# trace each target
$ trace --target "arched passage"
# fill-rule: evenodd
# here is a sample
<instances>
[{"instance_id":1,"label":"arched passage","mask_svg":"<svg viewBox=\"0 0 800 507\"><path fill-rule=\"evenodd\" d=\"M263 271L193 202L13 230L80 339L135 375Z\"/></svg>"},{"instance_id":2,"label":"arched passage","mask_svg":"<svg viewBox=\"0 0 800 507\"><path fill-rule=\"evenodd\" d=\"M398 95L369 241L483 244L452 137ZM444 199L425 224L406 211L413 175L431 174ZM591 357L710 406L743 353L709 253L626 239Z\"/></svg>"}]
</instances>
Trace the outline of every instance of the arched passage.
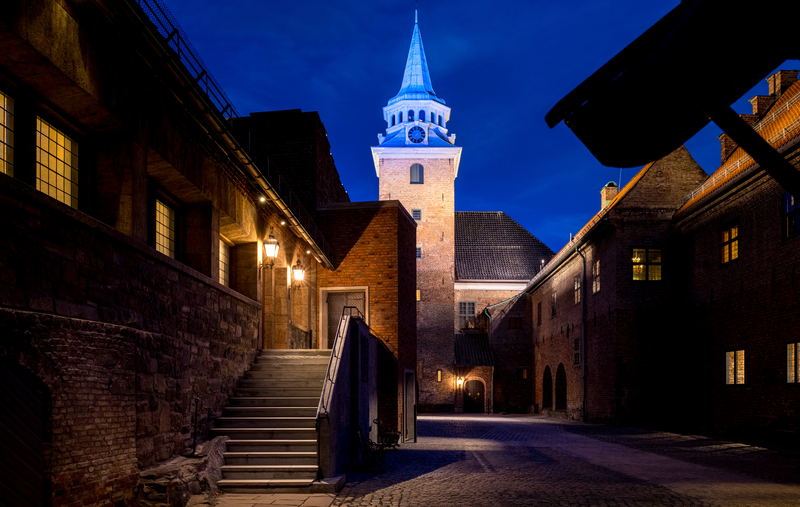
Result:
<instances>
[{"instance_id":1,"label":"arched passage","mask_svg":"<svg viewBox=\"0 0 800 507\"><path fill-rule=\"evenodd\" d=\"M484 383L480 380L468 380L464 385L464 413L485 413L485 388Z\"/></svg>"},{"instance_id":2,"label":"arched passage","mask_svg":"<svg viewBox=\"0 0 800 507\"><path fill-rule=\"evenodd\" d=\"M555 394L555 405L556 410L566 410L567 406L567 381L565 369L563 364L559 364L556 375Z\"/></svg>"},{"instance_id":3,"label":"arched passage","mask_svg":"<svg viewBox=\"0 0 800 507\"><path fill-rule=\"evenodd\" d=\"M45 477L44 449L45 429L49 413L49 395L46 387L35 375L15 362L4 359L0 361L0 411L3 415L0 423L3 433L0 445L4 465L0 464L0 493L3 504L25 507L37 507L49 504L49 484Z\"/></svg>"},{"instance_id":4,"label":"arched passage","mask_svg":"<svg viewBox=\"0 0 800 507\"><path fill-rule=\"evenodd\" d=\"M551 371L549 367L550 366L546 366L544 372L542 386L543 391L542 406L544 408L552 408L553 404L553 381Z\"/></svg>"}]
</instances>

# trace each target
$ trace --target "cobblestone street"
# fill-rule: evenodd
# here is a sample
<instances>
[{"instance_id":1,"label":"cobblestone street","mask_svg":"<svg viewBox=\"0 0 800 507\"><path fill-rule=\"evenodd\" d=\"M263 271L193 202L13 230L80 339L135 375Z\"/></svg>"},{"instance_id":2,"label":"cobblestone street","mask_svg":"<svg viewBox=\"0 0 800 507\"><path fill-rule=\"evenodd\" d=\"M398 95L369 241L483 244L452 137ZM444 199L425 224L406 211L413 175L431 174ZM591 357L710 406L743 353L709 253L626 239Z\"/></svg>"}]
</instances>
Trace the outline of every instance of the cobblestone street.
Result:
<instances>
[{"instance_id":1,"label":"cobblestone street","mask_svg":"<svg viewBox=\"0 0 800 507\"><path fill-rule=\"evenodd\" d=\"M399 451L388 453L385 473L348 473L348 482L333 501L333 506L585 506L800 506L800 456L795 452L779 452L760 447L699 437L628 428L620 429L535 416L429 415L419 417L418 443L403 444Z\"/></svg>"}]
</instances>

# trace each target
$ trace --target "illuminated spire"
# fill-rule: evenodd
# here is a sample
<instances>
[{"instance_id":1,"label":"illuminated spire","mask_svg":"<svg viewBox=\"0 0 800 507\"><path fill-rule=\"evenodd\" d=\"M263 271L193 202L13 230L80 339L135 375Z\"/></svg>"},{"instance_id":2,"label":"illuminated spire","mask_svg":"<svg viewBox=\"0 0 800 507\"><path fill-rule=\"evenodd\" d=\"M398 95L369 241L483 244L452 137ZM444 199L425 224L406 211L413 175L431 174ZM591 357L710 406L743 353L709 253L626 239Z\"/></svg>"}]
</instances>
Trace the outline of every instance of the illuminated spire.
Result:
<instances>
[{"instance_id":1,"label":"illuminated spire","mask_svg":"<svg viewBox=\"0 0 800 507\"><path fill-rule=\"evenodd\" d=\"M404 75L400 90L396 96L389 101L388 106L403 100L425 100L430 99L445 104L444 100L437 96L432 87L429 71L425 55L418 24L418 15L415 9L415 23L411 43L405 68Z\"/></svg>"}]
</instances>

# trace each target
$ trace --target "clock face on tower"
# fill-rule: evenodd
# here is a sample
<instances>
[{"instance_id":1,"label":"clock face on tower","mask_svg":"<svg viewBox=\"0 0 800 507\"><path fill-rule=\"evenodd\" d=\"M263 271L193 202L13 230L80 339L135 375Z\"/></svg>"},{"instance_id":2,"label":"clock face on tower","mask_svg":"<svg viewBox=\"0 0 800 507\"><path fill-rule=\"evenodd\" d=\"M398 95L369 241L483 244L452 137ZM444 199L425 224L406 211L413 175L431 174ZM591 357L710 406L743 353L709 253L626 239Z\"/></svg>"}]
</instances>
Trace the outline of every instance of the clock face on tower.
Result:
<instances>
[{"instance_id":1,"label":"clock face on tower","mask_svg":"<svg viewBox=\"0 0 800 507\"><path fill-rule=\"evenodd\" d=\"M425 137L425 133L423 129L418 126L415 126L408 130L408 136L409 140L413 143L422 143Z\"/></svg>"}]
</instances>

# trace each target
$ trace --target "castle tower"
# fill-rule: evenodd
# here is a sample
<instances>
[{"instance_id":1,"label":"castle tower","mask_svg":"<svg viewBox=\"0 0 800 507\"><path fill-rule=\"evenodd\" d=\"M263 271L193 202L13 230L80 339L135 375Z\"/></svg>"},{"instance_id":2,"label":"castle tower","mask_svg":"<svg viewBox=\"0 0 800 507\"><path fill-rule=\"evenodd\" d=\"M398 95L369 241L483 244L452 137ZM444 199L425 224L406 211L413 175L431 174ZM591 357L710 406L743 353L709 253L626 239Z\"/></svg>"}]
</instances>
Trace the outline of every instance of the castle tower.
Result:
<instances>
[{"instance_id":1,"label":"castle tower","mask_svg":"<svg viewBox=\"0 0 800 507\"><path fill-rule=\"evenodd\" d=\"M378 134L379 145L371 149L379 184L379 200L399 200L417 222L417 343L419 402L421 410L453 410L456 377L453 364L454 350L454 181L457 176L462 148L454 146L455 136L446 129L451 110L433 89L415 12L415 23L401 88L382 110L387 126L385 134Z\"/></svg>"}]
</instances>

